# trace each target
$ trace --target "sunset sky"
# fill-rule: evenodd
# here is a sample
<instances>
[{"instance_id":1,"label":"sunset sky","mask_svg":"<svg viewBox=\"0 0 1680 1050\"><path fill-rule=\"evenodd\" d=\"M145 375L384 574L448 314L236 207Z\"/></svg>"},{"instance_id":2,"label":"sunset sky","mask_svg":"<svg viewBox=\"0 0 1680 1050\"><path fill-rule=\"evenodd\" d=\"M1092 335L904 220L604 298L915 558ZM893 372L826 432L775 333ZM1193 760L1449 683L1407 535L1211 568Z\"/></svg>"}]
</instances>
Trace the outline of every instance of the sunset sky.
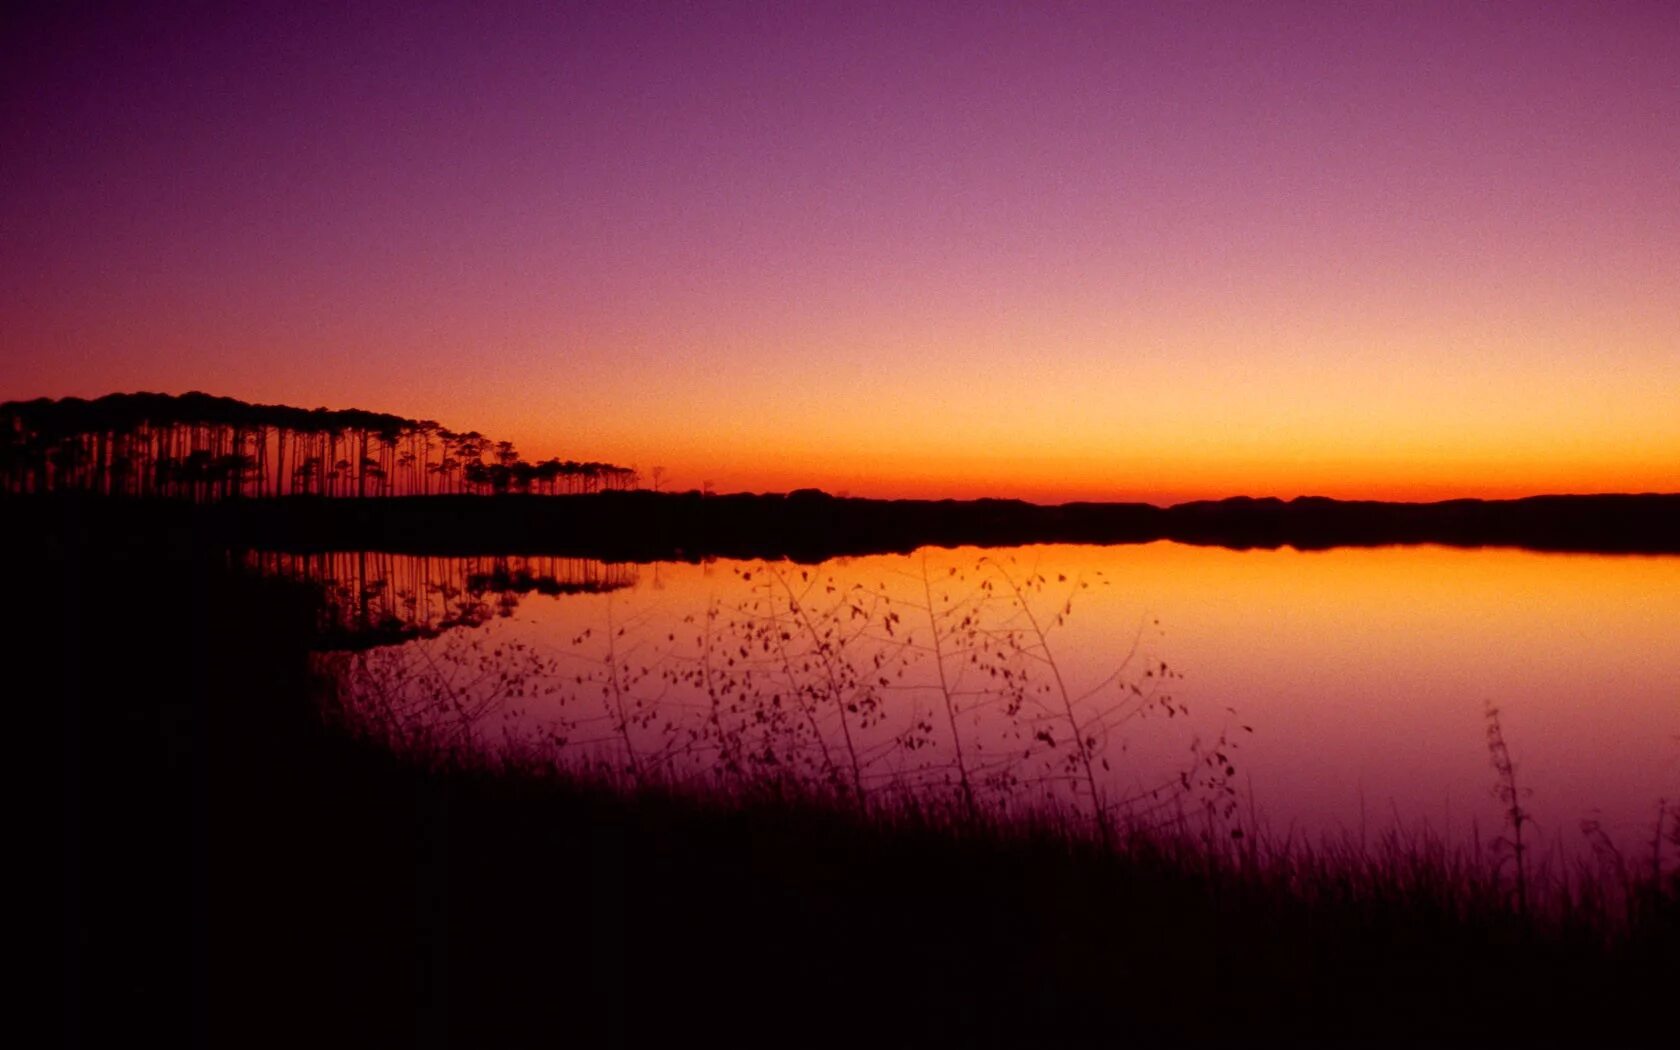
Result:
<instances>
[{"instance_id":1,"label":"sunset sky","mask_svg":"<svg viewBox=\"0 0 1680 1050\"><path fill-rule=\"evenodd\" d=\"M0 19L0 399L194 388L255 401L385 410L513 439L524 452L665 468L674 487L774 490L810 485L861 495L1153 500L1303 494L1404 499L1680 489L1680 3L1459 3L741 4L165 4L108 12L87 4Z\"/></svg>"}]
</instances>

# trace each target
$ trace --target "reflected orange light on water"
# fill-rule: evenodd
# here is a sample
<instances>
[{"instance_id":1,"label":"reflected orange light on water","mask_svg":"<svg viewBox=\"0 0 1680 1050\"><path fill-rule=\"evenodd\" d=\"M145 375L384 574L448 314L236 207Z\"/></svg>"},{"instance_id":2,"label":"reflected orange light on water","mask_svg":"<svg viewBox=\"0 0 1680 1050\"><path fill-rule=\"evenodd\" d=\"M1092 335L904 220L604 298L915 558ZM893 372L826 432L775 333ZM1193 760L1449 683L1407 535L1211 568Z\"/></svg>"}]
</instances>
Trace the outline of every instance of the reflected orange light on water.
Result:
<instances>
[{"instance_id":1,"label":"reflected orange light on water","mask_svg":"<svg viewBox=\"0 0 1680 1050\"><path fill-rule=\"evenodd\" d=\"M937 604L973 593L982 579L1002 580L992 561L1018 580L1041 573L1047 585L1035 602L1047 623L1066 597L1074 601L1069 619L1049 633L1052 652L1075 695L1101 683L1141 639L1141 657L1164 661L1185 677L1173 684L1190 717L1133 722L1108 748L1110 788L1121 795L1178 767L1190 742L1243 726L1234 754L1246 805L1275 831L1334 834L1420 823L1461 842L1492 840L1501 823L1485 741L1485 707L1496 705L1547 849L1584 850L1577 823L1594 816L1629 850L1648 840L1658 800L1680 792L1680 649L1672 639L1680 614L1680 558L1587 556L1428 547L1245 552L1163 543L1138 546L1044 546L999 551L930 549L924 554ZM619 659L638 665L683 660L707 608L737 609L763 591L765 562L645 565L625 591L523 601L512 619L493 624L491 640L524 640L564 660L574 659L580 632L616 625ZM927 642L929 629L913 605L923 600L923 554L840 559L811 568L772 563L767 570L803 587L804 574L843 593L855 584L903 602L902 630ZM888 729L911 718L910 706L936 694L903 692L888 702ZM983 720L975 721L975 740L993 741ZM545 713L538 701L524 715L540 723ZM924 659L909 679L932 674Z\"/></svg>"}]
</instances>

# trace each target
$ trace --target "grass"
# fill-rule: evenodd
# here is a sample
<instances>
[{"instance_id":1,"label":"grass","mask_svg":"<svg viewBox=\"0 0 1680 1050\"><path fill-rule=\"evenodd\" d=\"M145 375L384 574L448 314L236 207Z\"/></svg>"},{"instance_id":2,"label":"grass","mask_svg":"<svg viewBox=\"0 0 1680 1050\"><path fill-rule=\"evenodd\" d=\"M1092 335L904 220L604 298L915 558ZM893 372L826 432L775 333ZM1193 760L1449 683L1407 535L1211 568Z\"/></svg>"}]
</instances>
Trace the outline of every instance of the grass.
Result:
<instances>
[{"instance_id":1,"label":"grass","mask_svg":"<svg viewBox=\"0 0 1680 1050\"><path fill-rule=\"evenodd\" d=\"M898 574L906 580L848 581L829 572L766 562L731 568L737 597L654 629L645 611L618 616L609 598L599 624L579 629L562 651L487 633L457 633L433 645L324 654L342 722L395 751L453 748L554 756L568 765L671 784L688 779L706 788L788 780L840 794L866 810L879 798L906 794L975 811L1019 810L1048 799L1069 813L1079 811L1101 837L1120 819L1171 818L1171 807L1191 802L1226 821L1235 813L1235 741L1224 729L1205 740L1186 722L1150 731L1190 756L1118 791L1110 780L1111 758L1124 762L1125 732L1141 719L1168 721L1190 711L1172 688L1181 675L1147 653L1145 621L1109 674L1070 690L1050 638L1096 580L1057 578L988 556L972 567Z\"/></svg>"},{"instance_id":2,"label":"grass","mask_svg":"<svg viewBox=\"0 0 1680 1050\"><path fill-rule=\"evenodd\" d=\"M152 1037L211 1045L662 1045L675 1040L787 1045L1543 1044L1662 1045L1674 1035L1680 888L1672 871L1628 863L1627 897L1529 873L1532 908L1512 908L1508 872L1423 835L1392 829L1372 846L1202 835L1193 809L1182 823L1113 826L1107 845L1077 802L1021 820L1000 820L992 809L885 793L865 805L817 783L734 779L704 791L642 771L566 768L535 754L486 757L448 748L399 752L336 729L310 702L311 596L292 585L229 575L187 535L136 542L73 535L35 538L13 576L45 605L17 650L51 665L64 743L62 866L66 1043Z\"/></svg>"}]
</instances>

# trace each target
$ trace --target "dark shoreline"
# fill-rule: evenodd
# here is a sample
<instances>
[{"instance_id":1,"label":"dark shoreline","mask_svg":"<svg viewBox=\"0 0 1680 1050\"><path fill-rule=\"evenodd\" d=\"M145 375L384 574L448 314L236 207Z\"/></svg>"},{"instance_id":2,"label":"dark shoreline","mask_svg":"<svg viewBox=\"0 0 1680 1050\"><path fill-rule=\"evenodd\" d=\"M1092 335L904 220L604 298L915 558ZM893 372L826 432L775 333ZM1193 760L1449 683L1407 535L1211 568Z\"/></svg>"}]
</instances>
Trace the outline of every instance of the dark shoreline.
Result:
<instances>
[{"instance_id":1,"label":"dark shoreline","mask_svg":"<svg viewBox=\"0 0 1680 1050\"><path fill-rule=\"evenodd\" d=\"M401 754L348 730L311 655L319 595L306 584L240 572L190 531L121 538L93 529L18 536L11 579L45 604L27 619L16 651L46 666L46 692L24 708L46 723L30 740L61 734L60 829L48 898L61 901L66 1042L104 1045L141 1030L193 1045L664 1045L712 1033L737 1045L1107 1045L1122 1036L1140 1045L1640 1045L1675 971L1674 878L1636 893L1625 932L1604 924L1610 902L1584 899L1557 922L1525 923L1499 887L1402 837L1373 854L1254 866L1212 846L1141 839L1114 853L1053 823L1018 828L910 809L866 815L840 801L771 792L700 795Z\"/></svg>"},{"instance_id":2,"label":"dark shoreline","mask_svg":"<svg viewBox=\"0 0 1680 1050\"><path fill-rule=\"evenodd\" d=\"M212 504L92 497L74 494L0 498L0 513L15 522L109 533L167 530L229 547L304 551L361 549L418 554L567 554L613 561L696 560L714 556L786 558L809 563L835 556L906 552L925 546L1010 546L1041 543L1126 544L1162 540L1243 549L1434 544L1461 547L1515 547L1540 551L1645 554L1680 554L1680 494L1542 496L1500 501L1458 500L1430 503L1236 498L1163 507L1136 503L1076 503L1048 506L1013 500L936 501L839 498L812 489L782 495L619 492L565 496L431 496L427 497L234 499Z\"/></svg>"}]
</instances>

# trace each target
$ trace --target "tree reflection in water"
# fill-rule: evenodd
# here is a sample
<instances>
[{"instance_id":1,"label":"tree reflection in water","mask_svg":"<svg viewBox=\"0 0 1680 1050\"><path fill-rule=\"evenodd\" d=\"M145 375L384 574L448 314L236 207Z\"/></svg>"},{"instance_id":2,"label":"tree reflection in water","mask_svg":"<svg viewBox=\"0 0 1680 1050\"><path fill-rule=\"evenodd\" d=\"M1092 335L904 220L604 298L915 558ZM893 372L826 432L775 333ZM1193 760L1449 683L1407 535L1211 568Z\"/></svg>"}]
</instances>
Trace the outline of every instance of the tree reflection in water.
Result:
<instances>
[{"instance_id":1,"label":"tree reflection in water","mask_svg":"<svg viewBox=\"0 0 1680 1050\"><path fill-rule=\"evenodd\" d=\"M354 731L428 762L510 764L620 781L728 789L762 787L818 793L864 808L887 802L954 807L975 814L1002 815L1046 806L1076 812L1106 838L1113 826L1186 819L1227 820L1233 816L1236 741L1231 733L1185 740L1184 761L1150 779L1122 777L1127 732L1143 719L1174 720L1188 711L1173 689L1180 674L1150 651L1159 626L1146 621L1100 681L1077 683L1065 676L1052 640L1089 588L1109 585L1104 577L1050 576L1005 560L983 557L964 569L922 570L894 583L845 582L826 570L772 562L736 565L736 599L715 600L663 628L643 615L624 617L609 597L600 622L583 627L553 651L479 631L460 631L430 642L325 655L331 705Z\"/></svg>"}]
</instances>

